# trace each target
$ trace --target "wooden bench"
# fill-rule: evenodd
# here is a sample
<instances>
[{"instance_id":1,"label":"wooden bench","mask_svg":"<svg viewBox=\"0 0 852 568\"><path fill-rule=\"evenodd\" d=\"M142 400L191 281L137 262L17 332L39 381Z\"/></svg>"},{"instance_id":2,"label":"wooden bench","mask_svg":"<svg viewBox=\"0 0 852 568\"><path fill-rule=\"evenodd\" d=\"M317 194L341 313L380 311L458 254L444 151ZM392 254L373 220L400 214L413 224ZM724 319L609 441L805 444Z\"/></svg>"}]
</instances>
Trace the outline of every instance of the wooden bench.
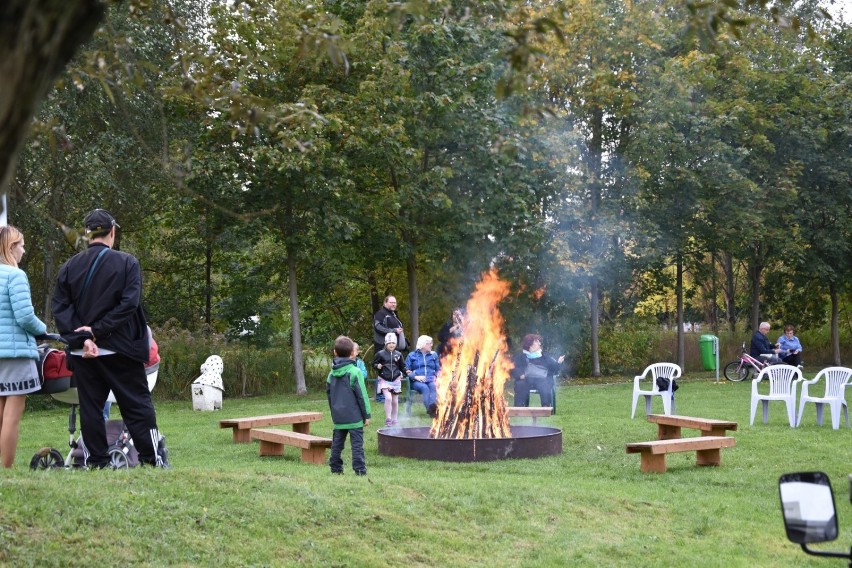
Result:
<instances>
[{"instance_id":1,"label":"wooden bench","mask_svg":"<svg viewBox=\"0 0 852 568\"><path fill-rule=\"evenodd\" d=\"M666 472L666 454L677 452L697 451L697 466L719 466L721 459L720 448L731 447L735 446L735 439L731 437L719 436L703 436L694 438L668 439L626 444L626 453L641 453L641 469L643 473L653 472L662 473Z\"/></svg>"},{"instance_id":2,"label":"wooden bench","mask_svg":"<svg viewBox=\"0 0 852 568\"><path fill-rule=\"evenodd\" d=\"M301 449L301 459L302 463L326 464L325 452L326 448L330 448L332 443L331 439L293 431L273 429L251 429L250 434L252 439L260 440L259 456L282 456L284 451L284 446L296 447Z\"/></svg>"},{"instance_id":3,"label":"wooden bench","mask_svg":"<svg viewBox=\"0 0 852 568\"><path fill-rule=\"evenodd\" d=\"M538 417L548 417L552 415L553 411L553 407L507 407L507 414L509 418L516 417L532 417L534 425L536 423Z\"/></svg>"},{"instance_id":4,"label":"wooden bench","mask_svg":"<svg viewBox=\"0 0 852 568\"><path fill-rule=\"evenodd\" d=\"M258 428L268 426L292 424L293 431L305 434L310 434L310 422L322 420L322 414L318 412L295 412L281 414L222 420L218 421L220 428L233 428L233 443L247 443L251 441L250 432L251 428Z\"/></svg>"},{"instance_id":5,"label":"wooden bench","mask_svg":"<svg viewBox=\"0 0 852 568\"><path fill-rule=\"evenodd\" d=\"M685 416L652 414L647 416L649 422L658 423L658 440L664 440L677 439L681 438L681 428L688 428L697 429L701 431L701 436L726 436L726 430L736 431L738 427L737 423L732 421L698 418Z\"/></svg>"}]
</instances>

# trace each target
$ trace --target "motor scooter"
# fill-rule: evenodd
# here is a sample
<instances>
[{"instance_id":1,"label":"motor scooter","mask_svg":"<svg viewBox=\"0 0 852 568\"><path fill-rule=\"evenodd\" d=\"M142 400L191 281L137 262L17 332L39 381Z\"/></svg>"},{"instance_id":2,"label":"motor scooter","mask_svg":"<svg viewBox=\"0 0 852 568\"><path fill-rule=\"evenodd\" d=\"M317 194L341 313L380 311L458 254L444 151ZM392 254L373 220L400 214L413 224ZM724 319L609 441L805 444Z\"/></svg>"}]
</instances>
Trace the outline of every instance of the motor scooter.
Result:
<instances>
[{"instance_id":1,"label":"motor scooter","mask_svg":"<svg viewBox=\"0 0 852 568\"><path fill-rule=\"evenodd\" d=\"M779 480L779 490L786 533L789 540L800 545L808 555L849 559L849 567L852 568L852 546L849 553L815 550L806 545L836 540L839 533L833 492L828 475L822 472L801 472L782 475ZM850 489L850 503L852 503L852 473L849 477Z\"/></svg>"}]
</instances>

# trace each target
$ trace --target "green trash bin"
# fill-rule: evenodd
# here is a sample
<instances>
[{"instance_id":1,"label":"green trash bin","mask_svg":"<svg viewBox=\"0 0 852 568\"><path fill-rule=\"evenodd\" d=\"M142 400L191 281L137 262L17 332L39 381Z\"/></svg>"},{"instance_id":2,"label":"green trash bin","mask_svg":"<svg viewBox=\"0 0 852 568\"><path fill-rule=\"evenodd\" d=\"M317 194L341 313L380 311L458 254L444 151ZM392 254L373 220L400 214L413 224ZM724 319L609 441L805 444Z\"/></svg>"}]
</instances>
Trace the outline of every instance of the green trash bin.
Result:
<instances>
[{"instance_id":1,"label":"green trash bin","mask_svg":"<svg viewBox=\"0 0 852 568\"><path fill-rule=\"evenodd\" d=\"M716 354L714 351L714 345L718 343L718 338L713 335L701 335L699 341L699 345L702 363L704 370L716 370Z\"/></svg>"}]
</instances>

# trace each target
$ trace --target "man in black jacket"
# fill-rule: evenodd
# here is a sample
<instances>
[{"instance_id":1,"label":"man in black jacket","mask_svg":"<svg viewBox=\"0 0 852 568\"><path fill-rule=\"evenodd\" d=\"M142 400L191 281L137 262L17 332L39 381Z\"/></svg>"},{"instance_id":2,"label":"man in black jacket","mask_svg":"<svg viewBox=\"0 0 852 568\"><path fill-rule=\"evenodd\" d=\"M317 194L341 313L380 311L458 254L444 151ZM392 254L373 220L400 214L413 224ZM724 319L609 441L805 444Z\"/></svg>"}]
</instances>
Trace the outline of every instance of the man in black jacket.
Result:
<instances>
[{"instance_id":1,"label":"man in black jacket","mask_svg":"<svg viewBox=\"0 0 852 568\"><path fill-rule=\"evenodd\" d=\"M766 361L772 364L777 364L781 362L778 356L780 349L770 343L768 336L771 327L768 322L760 322L758 330L754 334L751 340L750 349L750 355L759 360ZM771 355L766 358L761 358L762 355Z\"/></svg>"},{"instance_id":2,"label":"man in black jacket","mask_svg":"<svg viewBox=\"0 0 852 568\"><path fill-rule=\"evenodd\" d=\"M52 308L59 333L68 341L72 356L69 361L76 382L80 406L81 428L87 452L87 466L99 468L106 467L109 462L105 425L102 412L111 389L114 394L142 464L164 465L157 451L161 438L157 427L155 412L144 368L149 356L149 335L141 303L141 270L137 259L130 254L112 250L118 225L112 215L102 209L95 209L87 215L84 222L90 240L88 249L68 260L60 269L52 303Z\"/></svg>"},{"instance_id":3,"label":"man in black jacket","mask_svg":"<svg viewBox=\"0 0 852 568\"><path fill-rule=\"evenodd\" d=\"M404 342L404 337L403 326L396 310L397 306L397 299L393 296L387 296L384 301L383 307L376 312L373 317L374 337L374 353L378 353L385 345L385 336L389 333L395 333L397 337L397 348L401 351L407 350L407 346Z\"/></svg>"}]
</instances>

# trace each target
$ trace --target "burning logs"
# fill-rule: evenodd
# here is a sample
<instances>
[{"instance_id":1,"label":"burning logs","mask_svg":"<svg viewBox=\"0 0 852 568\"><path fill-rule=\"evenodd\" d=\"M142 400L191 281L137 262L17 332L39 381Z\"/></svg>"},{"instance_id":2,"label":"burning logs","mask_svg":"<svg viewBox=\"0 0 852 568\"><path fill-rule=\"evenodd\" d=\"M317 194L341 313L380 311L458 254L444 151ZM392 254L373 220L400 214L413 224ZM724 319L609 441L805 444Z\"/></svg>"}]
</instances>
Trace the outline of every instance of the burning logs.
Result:
<instances>
[{"instance_id":1,"label":"burning logs","mask_svg":"<svg viewBox=\"0 0 852 568\"><path fill-rule=\"evenodd\" d=\"M502 438L510 436L507 408L501 388L499 394L494 387L494 370L500 351L495 352L494 356L482 376L478 376L480 353L476 350L472 364L468 365L465 373L459 373L458 359L448 386L449 400L439 406L439 413L430 430L430 438Z\"/></svg>"},{"instance_id":2,"label":"burning logs","mask_svg":"<svg viewBox=\"0 0 852 568\"><path fill-rule=\"evenodd\" d=\"M509 284L497 277L496 270L484 274L468 302L463 316L454 314L453 328L458 332L458 336L450 342L451 352L441 360L442 369L438 379L438 415L433 421L429 434L431 438L454 438L458 439L505 438L511 437L506 403L503 397L503 389L512 366L503 332L503 319L497 306L509 293Z\"/></svg>"}]
</instances>

